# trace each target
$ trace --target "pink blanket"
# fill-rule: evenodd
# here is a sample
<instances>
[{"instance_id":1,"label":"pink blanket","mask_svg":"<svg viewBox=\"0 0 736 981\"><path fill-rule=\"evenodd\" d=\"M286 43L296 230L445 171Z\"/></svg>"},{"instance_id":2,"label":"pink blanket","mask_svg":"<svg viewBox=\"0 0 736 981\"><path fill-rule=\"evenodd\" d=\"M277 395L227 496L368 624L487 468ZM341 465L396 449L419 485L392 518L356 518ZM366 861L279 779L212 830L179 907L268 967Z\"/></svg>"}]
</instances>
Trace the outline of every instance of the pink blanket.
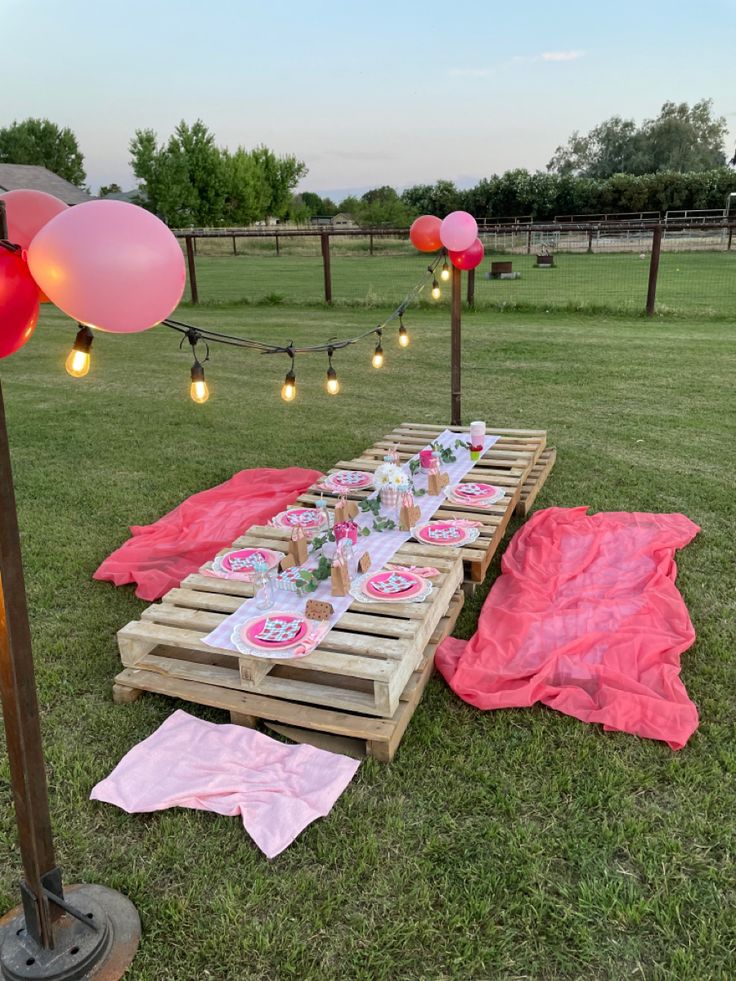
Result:
<instances>
[{"instance_id":1,"label":"pink blanket","mask_svg":"<svg viewBox=\"0 0 736 981\"><path fill-rule=\"evenodd\" d=\"M231 816L240 815L246 831L269 859L279 854L315 819L327 815L356 772L360 762L306 745L287 745L240 725L208 723L178 709L149 737L126 754L110 775L94 787L89 798L115 805L130 813L150 812L175 807L187 807Z\"/></svg>"},{"instance_id":2,"label":"pink blanket","mask_svg":"<svg viewBox=\"0 0 736 981\"><path fill-rule=\"evenodd\" d=\"M117 586L137 581L136 595L145 600L156 600L211 558L221 549L228 546L252 525L263 524L293 501L322 475L319 471L296 468L281 469L258 469L241 471L224 483L191 496L152 525L131 527L132 537L102 562L94 575L95 580L109 580Z\"/></svg>"},{"instance_id":3,"label":"pink blanket","mask_svg":"<svg viewBox=\"0 0 736 981\"><path fill-rule=\"evenodd\" d=\"M698 713L679 677L680 655L694 643L695 633L676 582L675 550L688 544L700 529L682 514L606 513L588 515L585 507L569 509L552 508L536 513L514 538L502 560L502 573L490 592L482 609L477 632L469 642L448 638L438 648L436 664L450 686L464 700L481 709L529 706L537 701L584 721L603 723L604 728L666 741L672 749L681 749L698 725Z\"/></svg>"}]
</instances>

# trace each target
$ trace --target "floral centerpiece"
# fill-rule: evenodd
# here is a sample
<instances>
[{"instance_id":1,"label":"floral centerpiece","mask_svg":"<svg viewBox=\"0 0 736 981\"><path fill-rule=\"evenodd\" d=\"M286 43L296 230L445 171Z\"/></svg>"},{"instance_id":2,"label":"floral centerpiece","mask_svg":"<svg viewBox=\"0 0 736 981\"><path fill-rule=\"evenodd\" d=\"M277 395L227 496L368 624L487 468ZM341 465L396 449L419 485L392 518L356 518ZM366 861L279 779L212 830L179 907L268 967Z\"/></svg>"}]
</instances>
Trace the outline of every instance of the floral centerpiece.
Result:
<instances>
[{"instance_id":1,"label":"floral centerpiece","mask_svg":"<svg viewBox=\"0 0 736 981\"><path fill-rule=\"evenodd\" d=\"M394 463L387 462L380 465L375 472L374 479L375 487L379 490L382 504L392 506L397 504L399 494L406 491L410 488L410 476L400 467Z\"/></svg>"}]
</instances>

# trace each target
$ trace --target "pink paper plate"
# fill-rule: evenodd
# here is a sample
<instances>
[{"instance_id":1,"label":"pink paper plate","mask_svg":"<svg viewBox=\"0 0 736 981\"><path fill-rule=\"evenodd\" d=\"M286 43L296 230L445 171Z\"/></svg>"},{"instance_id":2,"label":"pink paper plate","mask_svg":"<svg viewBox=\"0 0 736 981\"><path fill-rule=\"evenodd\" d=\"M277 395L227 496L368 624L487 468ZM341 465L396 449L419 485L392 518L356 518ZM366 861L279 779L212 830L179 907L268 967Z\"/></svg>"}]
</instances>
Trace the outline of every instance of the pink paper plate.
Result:
<instances>
[{"instance_id":1,"label":"pink paper plate","mask_svg":"<svg viewBox=\"0 0 736 981\"><path fill-rule=\"evenodd\" d=\"M469 482L457 484L448 491L448 495L456 499L471 505L475 504L482 505L488 503L492 500L496 500L503 496L503 489L486 483Z\"/></svg>"},{"instance_id":2,"label":"pink paper plate","mask_svg":"<svg viewBox=\"0 0 736 981\"><path fill-rule=\"evenodd\" d=\"M286 612L269 612L248 621L241 627L240 636L247 645L264 651L282 651L297 645L304 639L308 631L308 624L305 618L298 614Z\"/></svg>"},{"instance_id":3,"label":"pink paper plate","mask_svg":"<svg viewBox=\"0 0 736 981\"><path fill-rule=\"evenodd\" d=\"M314 533L327 525L327 516L322 509L297 507L285 510L276 515L271 521L274 526L291 529L301 527L305 532Z\"/></svg>"},{"instance_id":4,"label":"pink paper plate","mask_svg":"<svg viewBox=\"0 0 736 981\"><path fill-rule=\"evenodd\" d=\"M363 582L363 592L373 600L395 602L402 602L410 600L425 588L426 582L416 574L407 571L385 570L372 575Z\"/></svg>"},{"instance_id":5,"label":"pink paper plate","mask_svg":"<svg viewBox=\"0 0 736 981\"><path fill-rule=\"evenodd\" d=\"M265 562L268 568L271 569L278 565L283 553L279 553L267 548L245 548L230 552L222 557L213 564L218 570L224 573L235 573L246 574L253 573L260 562Z\"/></svg>"},{"instance_id":6,"label":"pink paper plate","mask_svg":"<svg viewBox=\"0 0 736 981\"><path fill-rule=\"evenodd\" d=\"M352 490L361 490L372 485L373 481L373 474L368 472L358 471L341 470L328 475L323 482L324 485L333 489L349 491Z\"/></svg>"},{"instance_id":7,"label":"pink paper plate","mask_svg":"<svg viewBox=\"0 0 736 981\"><path fill-rule=\"evenodd\" d=\"M414 530L414 534L417 539L425 543L441 546L460 546L473 539L478 535L472 536L468 529L457 526L451 522L433 521L418 527Z\"/></svg>"}]
</instances>

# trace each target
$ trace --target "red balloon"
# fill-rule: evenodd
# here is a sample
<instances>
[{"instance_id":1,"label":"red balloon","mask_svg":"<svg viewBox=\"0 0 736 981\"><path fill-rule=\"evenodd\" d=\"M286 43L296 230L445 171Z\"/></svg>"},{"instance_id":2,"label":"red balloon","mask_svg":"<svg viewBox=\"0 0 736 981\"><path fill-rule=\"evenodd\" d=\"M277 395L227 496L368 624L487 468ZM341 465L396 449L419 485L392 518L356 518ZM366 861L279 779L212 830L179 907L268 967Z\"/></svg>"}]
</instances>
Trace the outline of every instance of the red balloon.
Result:
<instances>
[{"instance_id":1,"label":"red balloon","mask_svg":"<svg viewBox=\"0 0 736 981\"><path fill-rule=\"evenodd\" d=\"M18 251L12 251L0 246L0 359L14 353L29 340L37 324L39 313L39 291L30 273L25 257Z\"/></svg>"},{"instance_id":2,"label":"red balloon","mask_svg":"<svg viewBox=\"0 0 736 981\"><path fill-rule=\"evenodd\" d=\"M52 195L41 191L26 189L17 189L0 194L0 200L5 202L8 227L8 240L27 249L38 231L53 218L68 207L64 202Z\"/></svg>"},{"instance_id":3,"label":"red balloon","mask_svg":"<svg viewBox=\"0 0 736 981\"><path fill-rule=\"evenodd\" d=\"M426 252L434 252L442 248L442 243L440 239L440 228L442 223L440 219L431 215L425 215L418 218L412 223L409 234L411 242L419 251Z\"/></svg>"},{"instance_id":4,"label":"red balloon","mask_svg":"<svg viewBox=\"0 0 736 981\"><path fill-rule=\"evenodd\" d=\"M475 241L467 250L459 252L450 251L449 256L452 263L456 268L463 270L470 270L476 268L482 261L484 257L484 246L478 237Z\"/></svg>"}]
</instances>

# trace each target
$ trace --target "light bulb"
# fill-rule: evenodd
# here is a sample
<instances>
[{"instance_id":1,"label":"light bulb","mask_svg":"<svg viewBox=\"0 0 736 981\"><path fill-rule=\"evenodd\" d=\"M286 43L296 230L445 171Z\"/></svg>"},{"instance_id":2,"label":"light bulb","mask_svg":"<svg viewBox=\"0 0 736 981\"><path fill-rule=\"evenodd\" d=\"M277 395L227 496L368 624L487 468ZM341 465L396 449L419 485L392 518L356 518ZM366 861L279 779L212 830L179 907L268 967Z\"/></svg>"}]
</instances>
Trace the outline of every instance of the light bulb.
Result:
<instances>
[{"instance_id":1,"label":"light bulb","mask_svg":"<svg viewBox=\"0 0 736 981\"><path fill-rule=\"evenodd\" d=\"M432 285L431 294L432 298L436 300L441 297L441 291L438 283L436 279L434 279Z\"/></svg>"},{"instance_id":2,"label":"light bulb","mask_svg":"<svg viewBox=\"0 0 736 981\"><path fill-rule=\"evenodd\" d=\"M74 344L65 362L65 369L70 376L77 378L84 377L89 371L91 360L90 350L93 342L93 336L89 326L80 325Z\"/></svg>"},{"instance_id":3,"label":"light bulb","mask_svg":"<svg viewBox=\"0 0 736 981\"><path fill-rule=\"evenodd\" d=\"M405 348L409 346L410 339L405 326L402 323L399 328L398 337L399 345Z\"/></svg>"},{"instance_id":4,"label":"light bulb","mask_svg":"<svg viewBox=\"0 0 736 981\"><path fill-rule=\"evenodd\" d=\"M444 261L440 274L440 278L444 281L449 280L450 276L450 272L448 264L446 260Z\"/></svg>"},{"instance_id":5,"label":"light bulb","mask_svg":"<svg viewBox=\"0 0 736 981\"><path fill-rule=\"evenodd\" d=\"M375 350L372 360L372 366L377 369L382 367L384 362L384 358L382 346L379 342Z\"/></svg>"},{"instance_id":6,"label":"light bulb","mask_svg":"<svg viewBox=\"0 0 736 981\"><path fill-rule=\"evenodd\" d=\"M204 404L209 398L209 390L205 378L204 369L198 361L192 366L191 373L190 397L196 404Z\"/></svg>"},{"instance_id":7,"label":"light bulb","mask_svg":"<svg viewBox=\"0 0 736 981\"><path fill-rule=\"evenodd\" d=\"M340 385L334 368L330 366L327 372L326 391L331 395L337 395L340 390Z\"/></svg>"},{"instance_id":8,"label":"light bulb","mask_svg":"<svg viewBox=\"0 0 736 981\"><path fill-rule=\"evenodd\" d=\"M293 371L289 371L286 376L284 383L281 390L281 396L284 401L290 402L294 400L297 393L296 381Z\"/></svg>"},{"instance_id":9,"label":"light bulb","mask_svg":"<svg viewBox=\"0 0 736 981\"><path fill-rule=\"evenodd\" d=\"M73 348L70 352L66 359L65 366L67 373L71 376L77 378L83 377L89 372L91 359L90 353L79 350Z\"/></svg>"}]
</instances>

